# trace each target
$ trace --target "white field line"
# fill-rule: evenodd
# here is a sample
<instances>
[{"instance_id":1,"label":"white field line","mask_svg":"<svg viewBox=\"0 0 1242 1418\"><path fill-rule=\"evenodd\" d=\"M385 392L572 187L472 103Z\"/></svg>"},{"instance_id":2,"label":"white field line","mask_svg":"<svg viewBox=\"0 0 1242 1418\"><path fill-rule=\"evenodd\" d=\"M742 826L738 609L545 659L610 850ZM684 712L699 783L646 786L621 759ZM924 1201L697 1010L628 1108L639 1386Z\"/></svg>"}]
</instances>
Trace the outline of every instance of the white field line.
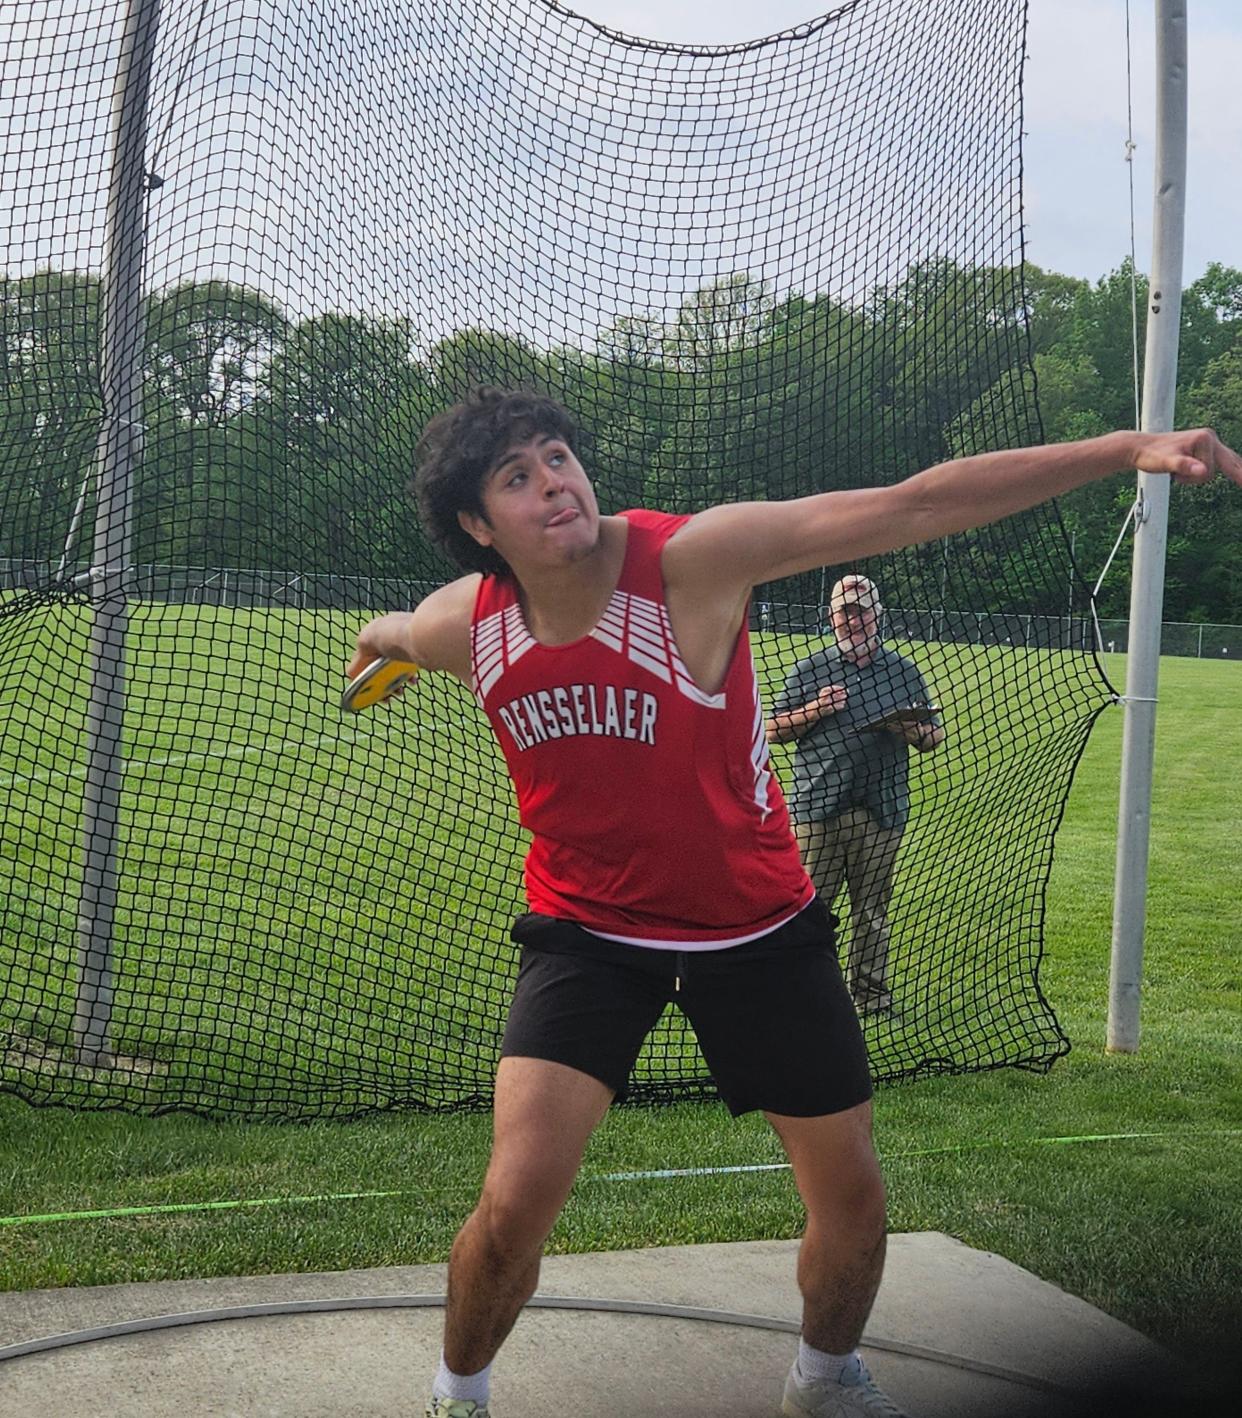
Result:
<instances>
[{"instance_id":1,"label":"white field line","mask_svg":"<svg viewBox=\"0 0 1242 1418\"><path fill-rule=\"evenodd\" d=\"M313 749L324 742L339 740L340 734L323 734L310 739L285 738L257 745L237 746L223 750L212 750L174 755L160 759L144 760L126 759L125 774L144 772L152 769L217 759L237 758L255 754L284 753L285 747ZM36 783L49 784L85 777L88 770L84 767L54 772L39 772L29 775L14 775L0 781L0 788Z\"/></svg>"}]
</instances>

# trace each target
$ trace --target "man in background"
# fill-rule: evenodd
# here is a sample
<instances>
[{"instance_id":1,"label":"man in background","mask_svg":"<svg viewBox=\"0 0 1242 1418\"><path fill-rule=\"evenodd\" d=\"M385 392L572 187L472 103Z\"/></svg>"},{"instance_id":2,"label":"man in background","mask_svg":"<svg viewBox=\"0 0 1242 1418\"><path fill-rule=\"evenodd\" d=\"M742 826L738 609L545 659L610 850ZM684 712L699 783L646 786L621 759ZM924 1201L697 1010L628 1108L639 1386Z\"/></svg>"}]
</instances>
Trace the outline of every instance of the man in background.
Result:
<instances>
[{"instance_id":1,"label":"man in background","mask_svg":"<svg viewBox=\"0 0 1242 1418\"><path fill-rule=\"evenodd\" d=\"M794 667L767 723L768 742L796 741L790 812L803 863L823 900L830 905L844 882L849 896L853 932L845 975L860 1014L890 1012L893 1002L889 971L889 908L895 863L909 813L908 752L932 752L944 743L945 733L920 673L911 661L879 641L880 598L872 580L851 574L835 583L827 610L833 639Z\"/></svg>"}]
</instances>

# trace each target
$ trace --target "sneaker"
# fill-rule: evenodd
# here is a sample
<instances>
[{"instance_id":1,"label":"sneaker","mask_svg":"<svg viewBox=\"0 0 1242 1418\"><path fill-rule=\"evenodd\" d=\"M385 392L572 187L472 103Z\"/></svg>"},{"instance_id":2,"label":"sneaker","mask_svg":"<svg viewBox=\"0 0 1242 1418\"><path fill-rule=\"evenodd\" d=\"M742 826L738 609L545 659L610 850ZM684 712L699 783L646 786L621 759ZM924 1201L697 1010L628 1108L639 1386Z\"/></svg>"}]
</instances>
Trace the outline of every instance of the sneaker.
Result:
<instances>
[{"instance_id":1,"label":"sneaker","mask_svg":"<svg viewBox=\"0 0 1242 1418\"><path fill-rule=\"evenodd\" d=\"M795 1364L786 1381L781 1412L789 1418L908 1418L876 1385L860 1359L859 1372L852 1383L806 1381L800 1378Z\"/></svg>"},{"instance_id":2,"label":"sneaker","mask_svg":"<svg viewBox=\"0 0 1242 1418\"><path fill-rule=\"evenodd\" d=\"M425 1418L491 1418L487 1404L479 1405L473 1401L440 1397L433 1399L425 1411Z\"/></svg>"},{"instance_id":3,"label":"sneaker","mask_svg":"<svg viewBox=\"0 0 1242 1418\"><path fill-rule=\"evenodd\" d=\"M855 999L856 1010L860 1016L865 1017L883 1015L891 1015L895 1013L892 994L886 990L869 993L860 993Z\"/></svg>"}]
</instances>

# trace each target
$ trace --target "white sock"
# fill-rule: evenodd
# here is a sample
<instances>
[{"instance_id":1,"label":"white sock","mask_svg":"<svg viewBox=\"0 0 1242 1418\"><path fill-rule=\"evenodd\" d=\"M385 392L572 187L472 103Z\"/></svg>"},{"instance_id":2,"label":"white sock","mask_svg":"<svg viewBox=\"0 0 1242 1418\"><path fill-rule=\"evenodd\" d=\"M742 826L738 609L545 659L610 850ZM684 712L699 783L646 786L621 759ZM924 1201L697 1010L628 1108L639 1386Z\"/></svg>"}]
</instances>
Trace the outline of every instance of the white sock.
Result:
<instances>
[{"instance_id":1,"label":"white sock","mask_svg":"<svg viewBox=\"0 0 1242 1418\"><path fill-rule=\"evenodd\" d=\"M805 1381L843 1383L849 1385L855 1381L862 1365L857 1349L845 1355L835 1355L816 1349L800 1338L797 1367L799 1377Z\"/></svg>"},{"instance_id":2,"label":"white sock","mask_svg":"<svg viewBox=\"0 0 1242 1418\"><path fill-rule=\"evenodd\" d=\"M483 1406L488 1401L491 1364L473 1375L458 1375L448 1368L442 1353L438 1372L433 1384L433 1398L447 1398L472 1401Z\"/></svg>"}]
</instances>

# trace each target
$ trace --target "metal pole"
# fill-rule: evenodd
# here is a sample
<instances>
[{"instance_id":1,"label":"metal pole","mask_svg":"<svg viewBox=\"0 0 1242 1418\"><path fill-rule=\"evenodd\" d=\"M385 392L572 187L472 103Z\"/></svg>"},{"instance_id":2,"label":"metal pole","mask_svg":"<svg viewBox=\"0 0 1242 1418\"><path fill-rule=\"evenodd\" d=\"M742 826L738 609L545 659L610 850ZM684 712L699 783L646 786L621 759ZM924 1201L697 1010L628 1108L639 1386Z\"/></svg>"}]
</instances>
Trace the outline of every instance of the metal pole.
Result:
<instances>
[{"instance_id":1,"label":"metal pole","mask_svg":"<svg viewBox=\"0 0 1242 1418\"><path fill-rule=\"evenodd\" d=\"M55 578L58 582L63 576L72 554L76 547L91 481L96 468L88 469L82 483L61 557L55 573Z\"/></svg>"},{"instance_id":2,"label":"metal pole","mask_svg":"<svg viewBox=\"0 0 1242 1418\"><path fill-rule=\"evenodd\" d=\"M130 0L120 47L112 110L112 164L107 211L102 323L101 376L104 413L98 450L99 479L91 580L93 615L90 643L91 695L87 715L89 755L83 806L83 878L78 917L78 975L73 1035L78 1063L105 1067L112 1062L111 1015L113 984L112 928L117 891L117 839L123 770L122 745L125 699L125 645L127 625L127 585L131 577L132 475L142 456L142 275L145 239L145 153L149 80L161 0Z\"/></svg>"},{"instance_id":3,"label":"metal pole","mask_svg":"<svg viewBox=\"0 0 1242 1418\"><path fill-rule=\"evenodd\" d=\"M1076 552L1076 529L1071 531L1070 542L1070 548L1071 560L1068 575L1067 602L1067 617L1072 623L1073 613L1076 566L1075 556Z\"/></svg>"},{"instance_id":4,"label":"metal pole","mask_svg":"<svg viewBox=\"0 0 1242 1418\"><path fill-rule=\"evenodd\" d=\"M1164 476L1140 474L1132 580L1107 1040L1109 1052L1137 1052L1138 1042L1157 691L1170 479ZM1143 431L1165 432L1173 428L1182 286L1187 128L1187 0L1156 0L1157 137L1155 154L1153 254L1146 343L1142 420Z\"/></svg>"}]
</instances>

